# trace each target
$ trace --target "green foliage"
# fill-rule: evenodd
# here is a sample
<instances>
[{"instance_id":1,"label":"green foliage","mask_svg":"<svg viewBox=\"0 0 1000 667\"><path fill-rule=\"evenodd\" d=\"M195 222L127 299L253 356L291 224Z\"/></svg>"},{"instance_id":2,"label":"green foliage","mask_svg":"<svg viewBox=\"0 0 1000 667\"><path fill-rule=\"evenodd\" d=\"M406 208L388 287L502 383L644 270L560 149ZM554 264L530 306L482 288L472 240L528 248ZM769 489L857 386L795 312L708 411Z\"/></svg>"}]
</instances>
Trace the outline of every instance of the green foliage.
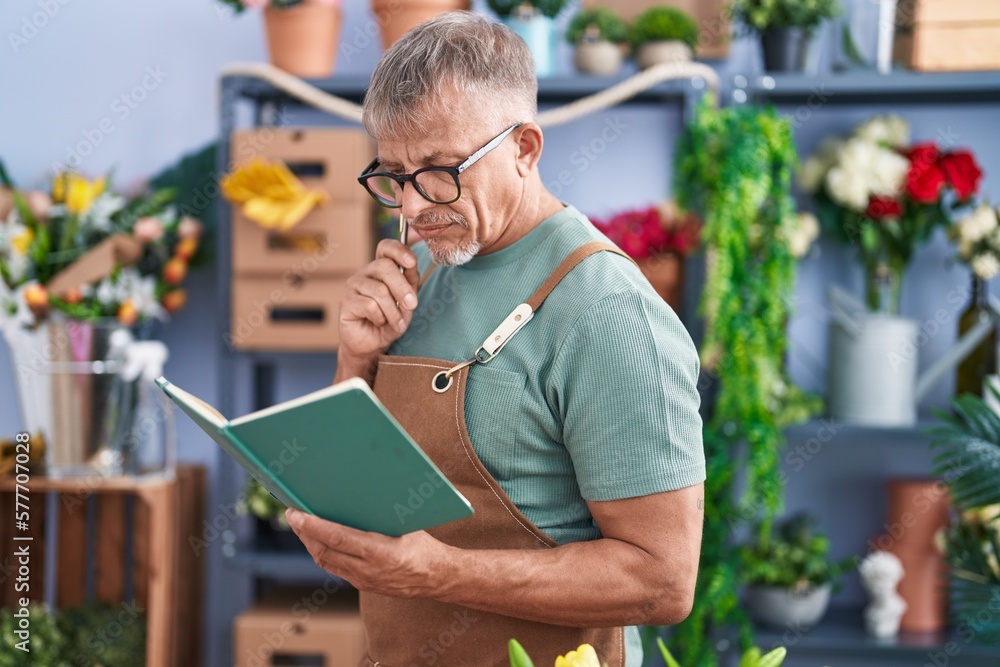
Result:
<instances>
[{"instance_id":1,"label":"green foliage","mask_svg":"<svg viewBox=\"0 0 1000 667\"><path fill-rule=\"evenodd\" d=\"M952 399L955 416L939 410L934 412L945 424L929 430L934 437L930 447L938 452L934 459L934 474L946 479L953 504L963 512L1000 503L1000 486L997 482L1000 471L1000 417L980 398L969 393ZM990 390L1000 401L1000 394L991 386Z\"/></svg>"},{"instance_id":2,"label":"green foliage","mask_svg":"<svg viewBox=\"0 0 1000 667\"><path fill-rule=\"evenodd\" d=\"M167 167L150 179L150 186L158 190L168 189L174 192L173 202L181 215L191 216L200 220L204 228L202 239L194 256L190 261L191 266L201 266L211 262L214 255L214 242L218 211L219 191L216 168L217 143L213 142L182 157L178 162Z\"/></svg>"},{"instance_id":3,"label":"green foliage","mask_svg":"<svg viewBox=\"0 0 1000 667\"><path fill-rule=\"evenodd\" d=\"M27 645L31 652L25 652L16 648L17 644L23 640L13 633L19 629L19 619L14 617L14 610L9 608L0 609L0 667L69 667L70 663L65 658L65 648L66 640L56 621L55 617L45 605L33 603L28 606L30 629L30 641Z\"/></svg>"},{"instance_id":4,"label":"green foliage","mask_svg":"<svg viewBox=\"0 0 1000 667\"><path fill-rule=\"evenodd\" d=\"M622 43L627 40L628 32L627 24L611 9L604 7L598 7L593 9L581 11L575 15L568 25L565 37L568 43L576 44L583 40L589 28L595 29L601 39L614 43Z\"/></svg>"},{"instance_id":5,"label":"green foliage","mask_svg":"<svg viewBox=\"0 0 1000 667\"><path fill-rule=\"evenodd\" d=\"M748 30L763 31L769 29L779 29L800 27L810 29L814 28L825 19L837 16L840 12L839 0L733 0L732 7L733 18L738 21Z\"/></svg>"},{"instance_id":6,"label":"green foliage","mask_svg":"<svg viewBox=\"0 0 1000 667\"><path fill-rule=\"evenodd\" d=\"M508 647L510 663L511 667L534 667L532 660L519 642L515 638L510 638Z\"/></svg>"},{"instance_id":7,"label":"green foliage","mask_svg":"<svg viewBox=\"0 0 1000 667\"><path fill-rule=\"evenodd\" d=\"M702 556L693 608L687 619L673 629L671 644L683 664L693 667L713 667L718 664L712 634L724 626L736 626L744 649L753 644L753 631L745 611L739 605L738 593L742 578L740 553L731 533L737 523L760 516L765 520L780 513L784 481L779 472L779 453L784 444L782 430L793 419L805 419L821 410L820 400L795 388L785 373L783 358L787 345L786 324L794 288L795 262L780 224L795 212L790 188L796 157L790 124L770 109L745 106L716 110L712 96L706 96L678 143L675 159L675 192L680 206L699 215L704 222L703 242L710 256L700 310L705 319L705 333L701 353L703 370L716 376L718 392L712 417L706 423L704 438L707 474ZM744 476L737 495L736 470Z\"/></svg>"},{"instance_id":8,"label":"green foliage","mask_svg":"<svg viewBox=\"0 0 1000 667\"><path fill-rule=\"evenodd\" d=\"M780 667L784 660L787 654L787 649L782 646L776 647L766 654L762 655L761 649L753 645L743 653L739 662L738 667ZM667 667L680 667L680 665L660 638L658 638L657 643Z\"/></svg>"},{"instance_id":9,"label":"green foliage","mask_svg":"<svg viewBox=\"0 0 1000 667\"><path fill-rule=\"evenodd\" d=\"M836 581L841 574L853 567L853 558L848 558L834 562L829 561L830 542L827 537L815 531L813 519L805 514L791 516L777 527L777 540L771 531L758 524L756 542L743 547L742 553L746 568L747 583L771 586L779 586L791 588L802 588Z\"/></svg>"},{"instance_id":10,"label":"green foliage","mask_svg":"<svg viewBox=\"0 0 1000 667\"><path fill-rule=\"evenodd\" d=\"M516 16L523 9L530 9L548 18L554 18L569 4L569 0L487 0L488 7L500 17Z\"/></svg>"},{"instance_id":11,"label":"green foliage","mask_svg":"<svg viewBox=\"0 0 1000 667\"><path fill-rule=\"evenodd\" d=\"M145 663L146 630L144 616L134 607L101 603L86 604L54 613L45 605L33 603L28 607L30 616L30 653L14 648L20 640L13 632L19 627L12 608L0 610L0 667L142 667Z\"/></svg>"},{"instance_id":12,"label":"green foliage","mask_svg":"<svg viewBox=\"0 0 1000 667\"><path fill-rule=\"evenodd\" d=\"M245 500L240 506L243 511L247 510L256 517L265 520L277 519L284 522L284 513L287 508L268 491L254 478L250 477L244 490Z\"/></svg>"},{"instance_id":13,"label":"green foliage","mask_svg":"<svg viewBox=\"0 0 1000 667\"><path fill-rule=\"evenodd\" d=\"M680 41L693 48L697 45L699 38L699 31L697 23L689 14L677 8L668 6L653 6L642 12L634 21L629 30L629 42L636 47L649 41Z\"/></svg>"}]
</instances>

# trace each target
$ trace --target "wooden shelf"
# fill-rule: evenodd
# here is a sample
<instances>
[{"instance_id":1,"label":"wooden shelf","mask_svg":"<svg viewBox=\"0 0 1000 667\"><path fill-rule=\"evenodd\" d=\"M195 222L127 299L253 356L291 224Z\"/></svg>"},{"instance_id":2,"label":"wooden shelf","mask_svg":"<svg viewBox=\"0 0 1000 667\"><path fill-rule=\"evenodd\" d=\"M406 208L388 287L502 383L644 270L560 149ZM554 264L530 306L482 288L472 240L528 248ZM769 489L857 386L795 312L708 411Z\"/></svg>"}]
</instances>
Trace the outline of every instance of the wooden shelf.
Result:
<instances>
[{"instance_id":1,"label":"wooden shelf","mask_svg":"<svg viewBox=\"0 0 1000 667\"><path fill-rule=\"evenodd\" d=\"M106 493L111 492L134 493L169 485L173 483L175 479L162 476L153 476L141 478L134 478L125 476L115 477L102 477L98 475L79 477L55 478L32 474L27 485L29 492L89 493L94 492ZM0 477L0 491L14 491L17 485L14 476Z\"/></svg>"}]
</instances>

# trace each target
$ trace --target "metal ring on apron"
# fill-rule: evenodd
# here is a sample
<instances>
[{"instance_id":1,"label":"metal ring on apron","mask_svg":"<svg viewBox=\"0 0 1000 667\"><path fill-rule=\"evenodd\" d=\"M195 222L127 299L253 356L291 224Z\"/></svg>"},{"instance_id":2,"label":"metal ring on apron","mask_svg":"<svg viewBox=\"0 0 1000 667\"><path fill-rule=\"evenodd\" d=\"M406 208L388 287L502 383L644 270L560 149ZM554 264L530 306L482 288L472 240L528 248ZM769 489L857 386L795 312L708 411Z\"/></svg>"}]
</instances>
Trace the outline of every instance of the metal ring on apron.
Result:
<instances>
[{"instance_id":1,"label":"metal ring on apron","mask_svg":"<svg viewBox=\"0 0 1000 667\"><path fill-rule=\"evenodd\" d=\"M454 377L450 375L450 371L441 371L435 375L432 380L432 389L438 393L445 393L452 385L454 381ZM442 380L446 381L442 384Z\"/></svg>"}]
</instances>

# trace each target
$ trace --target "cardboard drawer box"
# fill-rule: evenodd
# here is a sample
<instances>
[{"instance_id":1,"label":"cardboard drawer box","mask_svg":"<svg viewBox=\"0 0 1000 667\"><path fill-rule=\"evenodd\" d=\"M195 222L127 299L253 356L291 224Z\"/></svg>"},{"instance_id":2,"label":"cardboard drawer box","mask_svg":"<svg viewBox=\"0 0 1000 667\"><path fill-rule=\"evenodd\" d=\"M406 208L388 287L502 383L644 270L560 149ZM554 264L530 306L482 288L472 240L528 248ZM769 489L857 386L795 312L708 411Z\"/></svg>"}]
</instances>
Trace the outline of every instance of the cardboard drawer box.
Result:
<instances>
[{"instance_id":1,"label":"cardboard drawer box","mask_svg":"<svg viewBox=\"0 0 1000 667\"><path fill-rule=\"evenodd\" d=\"M321 276L351 274L374 258L375 241L373 201L369 197L366 201L328 204L315 209L294 227L283 233L263 228L234 210L233 221L233 272L240 275L283 273L290 270L304 276Z\"/></svg>"},{"instance_id":2,"label":"cardboard drawer box","mask_svg":"<svg viewBox=\"0 0 1000 667\"><path fill-rule=\"evenodd\" d=\"M233 168L248 163L259 157L269 160L282 160L307 188L321 188L330 196L330 204L352 202L373 201L356 179L376 154L375 144L363 130L348 128L281 128L264 127L234 131L231 137L231 160Z\"/></svg>"},{"instance_id":3,"label":"cardboard drawer box","mask_svg":"<svg viewBox=\"0 0 1000 667\"><path fill-rule=\"evenodd\" d=\"M235 667L275 667L281 665L320 665L324 667L357 667L365 656L366 644L364 629L358 609L357 592L345 590L327 593L324 587L314 588L294 587L273 592L262 598L255 607L238 616L233 623Z\"/></svg>"},{"instance_id":4,"label":"cardboard drawer box","mask_svg":"<svg viewBox=\"0 0 1000 667\"><path fill-rule=\"evenodd\" d=\"M906 67L920 71L951 71L1000 69L1000 3L992 0L903 0L897 6L897 30L894 43L894 61Z\"/></svg>"},{"instance_id":5,"label":"cardboard drawer box","mask_svg":"<svg viewBox=\"0 0 1000 667\"><path fill-rule=\"evenodd\" d=\"M335 351L339 343L339 304L345 289L348 276L329 277L315 276L304 277L289 271L283 274L268 276L235 276L232 290L232 313L231 331L226 342L232 349L249 350L301 351Z\"/></svg>"}]
</instances>

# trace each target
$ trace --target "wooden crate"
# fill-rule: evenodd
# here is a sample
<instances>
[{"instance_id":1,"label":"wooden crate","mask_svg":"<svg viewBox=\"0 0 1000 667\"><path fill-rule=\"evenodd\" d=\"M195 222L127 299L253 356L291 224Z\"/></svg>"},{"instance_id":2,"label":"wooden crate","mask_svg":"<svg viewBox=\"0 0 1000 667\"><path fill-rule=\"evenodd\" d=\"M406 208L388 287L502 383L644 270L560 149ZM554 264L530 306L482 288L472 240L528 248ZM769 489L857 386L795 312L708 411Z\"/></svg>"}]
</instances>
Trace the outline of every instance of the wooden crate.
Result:
<instances>
[{"instance_id":1,"label":"wooden crate","mask_svg":"<svg viewBox=\"0 0 1000 667\"><path fill-rule=\"evenodd\" d=\"M350 128L277 128L263 127L234 131L231 138L231 161L234 167L248 163L259 157L269 160L280 160L286 163L306 187L322 189L329 195L333 203L371 201L370 197L356 179L376 154L374 143L363 130Z\"/></svg>"},{"instance_id":2,"label":"wooden crate","mask_svg":"<svg viewBox=\"0 0 1000 667\"><path fill-rule=\"evenodd\" d=\"M268 274L282 274L289 271L301 276L324 276L350 274L374 259L375 241L373 218L373 201L369 198L361 201L328 205L315 210L285 234L265 229L233 210L233 269L236 276Z\"/></svg>"},{"instance_id":3,"label":"wooden crate","mask_svg":"<svg viewBox=\"0 0 1000 667\"><path fill-rule=\"evenodd\" d=\"M235 667L269 667L273 665L305 664L326 667L357 667L365 656L366 644L364 629L358 609L358 598L355 591L343 589L329 594L324 586L314 588L289 587L276 590L261 598L255 607L236 617L233 627Z\"/></svg>"},{"instance_id":4,"label":"wooden crate","mask_svg":"<svg viewBox=\"0 0 1000 667\"><path fill-rule=\"evenodd\" d=\"M334 351L339 343L339 303L345 289L347 276L302 278L296 274L267 276L238 276L234 281L232 293L232 330L228 342L233 349L250 350L314 351Z\"/></svg>"},{"instance_id":5,"label":"wooden crate","mask_svg":"<svg viewBox=\"0 0 1000 667\"><path fill-rule=\"evenodd\" d=\"M202 585L207 553L196 554L189 546L187 536L200 536L205 507L205 472L203 467L179 466L173 480L159 479L101 478L53 479L37 476L30 479L30 532L33 547L29 599L45 601L49 587L55 587L56 606L61 609L85 603L88 578L97 599L114 605L132 601L145 612L147 627L146 667L198 667L201 663L202 629ZM12 561L14 546L12 521L16 489L12 478L0 478L0 562L6 568ZM0 607L15 607L21 594L14 590L15 577L9 575L0 586ZM46 492L55 493L59 503L56 516L47 516ZM127 497L133 497L131 542L126 541ZM47 581L44 576L46 558L55 558L56 581ZM45 540L47 522L56 523L57 543L51 546ZM126 601L126 564L131 562L133 595ZM87 531L93 532L94 556L88 560ZM96 505L96 521L88 522L88 507L92 503Z\"/></svg>"},{"instance_id":6,"label":"wooden crate","mask_svg":"<svg viewBox=\"0 0 1000 667\"><path fill-rule=\"evenodd\" d=\"M729 53L729 38L731 31L730 14L727 9L728 0L583 0L582 5L584 9L602 6L611 8L627 22L631 22L640 13L649 7L664 5L676 7L690 14L694 19L699 29L699 42L695 52L696 58L709 59L725 59Z\"/></svg>"},{"instance_id":7,"label":"wooden crate","mask_svg":"<svg viewBox=\"0 0 1000 667\"><path fill-rule=\"evenodd\" d=\"M1000 69L1000 2L989 0L902 0L897 6L897 30L894 43L894 61L906 67L921 71L951 71Z\"/></svg>"}]
</instances>

